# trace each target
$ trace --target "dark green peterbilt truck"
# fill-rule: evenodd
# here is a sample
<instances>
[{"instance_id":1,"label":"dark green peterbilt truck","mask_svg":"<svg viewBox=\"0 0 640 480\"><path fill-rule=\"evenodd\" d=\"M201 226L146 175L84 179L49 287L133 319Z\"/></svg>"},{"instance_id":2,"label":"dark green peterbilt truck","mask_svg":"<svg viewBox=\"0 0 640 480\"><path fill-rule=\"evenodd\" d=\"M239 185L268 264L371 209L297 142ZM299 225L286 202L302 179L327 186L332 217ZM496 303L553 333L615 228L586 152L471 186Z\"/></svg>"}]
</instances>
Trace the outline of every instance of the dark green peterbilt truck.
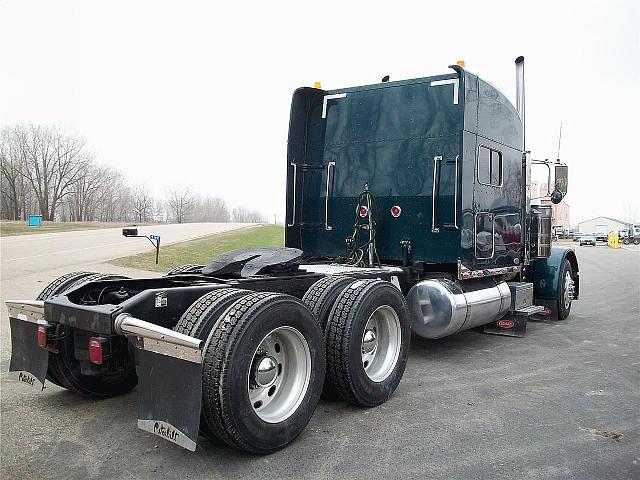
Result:
<instances>
[{"instance_id":1,"label":"dark green peterbilt truck","mask_svg":"<svg viewBox=\"0 0 640 480\"><path fill-rule=\"evenodd\" d=\"M138 427L193 451L200 432L237 448L260 454L283 448L305 428L322 395L367 407L379 406L393 394L402 377L408 357L411 332L432 340L480 326L487 333L523 337L528 319L536 314L565 319L579 292L578 264L573 250L551 245L551 208L530 206L531 165L538 163L556 173L551 201L557 204L567 192L566 165L533 160L524 143L524 60L516 59L518 86L517 109L493 86L456 64L444 75L328 91L303 87L293 94L288 146L285 248L241 249L213 258L208 265L184 265L159 278L135 278L76 271L54 280L35 301L7 301L12 335L11 369L23 383L44 387L46 381L88 396L104 398L138 388ZM126 227L122 234L135 237L137 229Z\"/></svg>"}]
</instances>

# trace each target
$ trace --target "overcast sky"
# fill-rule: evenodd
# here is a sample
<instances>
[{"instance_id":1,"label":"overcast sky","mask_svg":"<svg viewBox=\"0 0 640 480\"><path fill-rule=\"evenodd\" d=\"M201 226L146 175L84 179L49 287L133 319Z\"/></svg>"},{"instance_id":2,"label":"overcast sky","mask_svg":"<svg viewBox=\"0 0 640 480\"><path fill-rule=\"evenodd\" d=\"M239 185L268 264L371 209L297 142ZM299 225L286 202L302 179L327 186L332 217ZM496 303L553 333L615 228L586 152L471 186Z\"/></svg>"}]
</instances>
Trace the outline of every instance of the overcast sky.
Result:
<instances>
[{"instance_id":1,"label":"overcast sky","mask_svg":"<svg viewBox=\"0 0 640 480\"><path fill-rule=\"evenodd\" d=\"M321 81L324 89L375 83L386 73L396 80L446 73L448 65L465 59L467 68L497 86L513 100L515 91L514 59L520 54L526 57L527 117L527 145L536 158L556 158L559 124L563 123L561 158L570 165L570 192L567 197L573 222L599 215L623 218L633 211L640 212L639 122L640 1L539 1L372 2L260 2L68 1L0 0L0 125L28 122L56 124L84 135L98 160L123 170L132 182L148 183L159 194L167 184L189 184L199 192L222 196L232 204L254 207L283 221L286 145L291 94L295 88Z\"/></svg>"}]
</instances>

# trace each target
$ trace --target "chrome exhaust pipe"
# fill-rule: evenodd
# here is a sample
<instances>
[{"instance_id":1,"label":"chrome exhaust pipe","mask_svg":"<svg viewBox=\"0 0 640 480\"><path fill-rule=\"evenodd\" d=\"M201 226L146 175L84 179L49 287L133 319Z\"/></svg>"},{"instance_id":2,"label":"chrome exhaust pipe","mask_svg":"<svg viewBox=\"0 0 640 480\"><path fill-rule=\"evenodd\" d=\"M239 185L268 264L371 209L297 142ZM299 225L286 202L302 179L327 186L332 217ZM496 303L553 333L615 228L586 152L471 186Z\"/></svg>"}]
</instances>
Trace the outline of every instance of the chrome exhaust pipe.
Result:
<instances>
[{"instance_id":1,"label":"chrome exhaust pipe","mask_svg":"<svg viewBox=\"0 0 640 480\"><path fill-rule=\"evenodd\" d=\"M115 318L114 327L117 333L122 335L137 336L195 350L202 350L204 341L142 320L134 317L127 313L122 313Z\"/></svg>"},{"instance_id":2,"label":"chrome exhaust pipe","mask_svg":"<svg viewBox=\"0 0 640 480\"><path fill-rule=\"evenodd\" d=\"M523 146L522 144L523 151L526 151L526 143L525 139L526 135L525 122L525 86L524 63L524 56L520 56L515 59L516 73L516 109L521 118L523 131Z\"/></svg>"}]
</instances>

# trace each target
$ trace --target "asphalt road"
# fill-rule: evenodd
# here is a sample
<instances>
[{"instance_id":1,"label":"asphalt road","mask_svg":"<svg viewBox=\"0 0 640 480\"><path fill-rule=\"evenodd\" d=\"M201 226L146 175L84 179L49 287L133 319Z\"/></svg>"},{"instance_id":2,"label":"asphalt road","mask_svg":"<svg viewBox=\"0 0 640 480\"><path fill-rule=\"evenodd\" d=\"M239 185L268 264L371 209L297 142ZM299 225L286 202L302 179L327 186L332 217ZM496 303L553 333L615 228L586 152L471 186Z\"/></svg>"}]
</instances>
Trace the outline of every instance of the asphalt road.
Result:
<instances>
[{"instance_id":1,"label":"asphalt road","mask_svg":"<svg viewBox=\"0 0 640 480\"><path fill-rule=\"evenodd\" d=\"M3 371L9 356L9 342L7 312L4 302L8 299L25 299L34 298L52 280L63 274L74 271L121 272L131 277L140 276L143 272L103 264L106 260L153 250L151 243L145 238L129 238L122 236L122 228L102 229L0 237L0 276L2 284L0 291L0 298L2 302L0 326L0 365ZM144 226L137 227L140 235L156 234L161 236L161 246L243 227L247 224L231 223L188 223Z\"/></svg>"},{"instance_id":2,"label":"asphalt road","mask_svg":"<svg viewBox=\"0 0 640 480\"><path fill-rule=\"evenodd\" d=\"M547 479L628 479L640 477L639 377L640 355L640 248L614 249L599 247L576 247L581 269L581 299L574 303L569 320L529 323L527 337L519 339L487 335L474 330L436 341L413 338L408 366L398 390L386 404L374 409L355 408L340 402L321 402L306 431L287 449L261 458L216 445L201 437L195 454L136 429L136 392L103 401L86 400L52 385L41 394L2 375L1 478L139 478L143 479L296 478ZM31 277L3 280L3 296L19 291L34 296L44 286ZM4 373L9 352L3 347L2 360Z\"/></svg>"}]
</instances>

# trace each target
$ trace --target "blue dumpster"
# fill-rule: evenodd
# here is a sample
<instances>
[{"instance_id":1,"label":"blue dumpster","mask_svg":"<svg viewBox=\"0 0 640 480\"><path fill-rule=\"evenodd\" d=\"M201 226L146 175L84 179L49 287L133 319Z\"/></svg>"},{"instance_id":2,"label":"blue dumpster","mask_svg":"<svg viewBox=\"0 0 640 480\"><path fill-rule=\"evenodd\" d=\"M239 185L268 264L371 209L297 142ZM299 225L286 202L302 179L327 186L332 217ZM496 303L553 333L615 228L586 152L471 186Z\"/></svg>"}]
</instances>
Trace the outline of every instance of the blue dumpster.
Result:
<instances>
[{"instance_id":1,"label":"blue dumpster","mask_svg":"<svg viewBox=\"0 0 640 480\"><path fill-rule=\"evenodd\" d=\"M28 226L33 227L38 227L42 225L42 215L29 215L28 218Z\"/></svg>"}]
</instances>

